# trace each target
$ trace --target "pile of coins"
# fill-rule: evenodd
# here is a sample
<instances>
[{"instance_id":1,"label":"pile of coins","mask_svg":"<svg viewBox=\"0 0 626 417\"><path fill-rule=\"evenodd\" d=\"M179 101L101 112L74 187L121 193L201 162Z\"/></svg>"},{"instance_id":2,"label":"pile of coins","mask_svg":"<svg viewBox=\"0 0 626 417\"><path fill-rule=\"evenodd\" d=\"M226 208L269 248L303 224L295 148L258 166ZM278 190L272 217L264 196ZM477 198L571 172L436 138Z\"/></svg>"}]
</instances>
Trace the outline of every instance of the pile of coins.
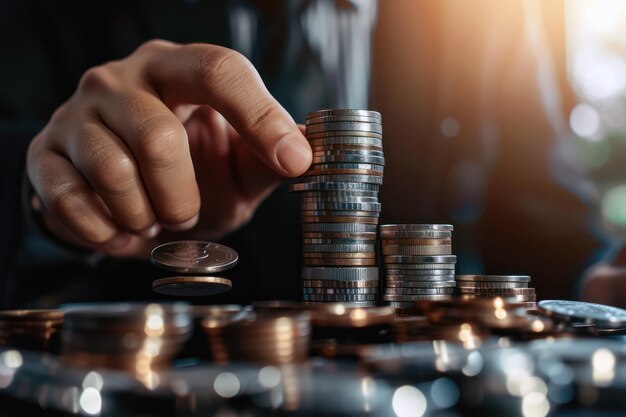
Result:
<instances>
[{"instance_id":1,"label":"pile of coins","mask_svg":"<svg viewBox=\"0 0 626 417\"><path fill-rule=\"evenodd\" d=\"M384 293L383 300L389 302L392 306L400 309L413 306L412 302L418 300L429 300L446 299L453 295L456 287L455 276L456 256L452 255L451 241L453 226L442 224L388 224L380 226L381 247L384 272Z\"/></svg>"},{"instance_id":2,"label":"pile of coins","mask_svg":"<svg viewBox=\"0 0 626 417\"><path fill-rule=\"evenodd\" d=\"M104 367L137 372L147 372L169 366L172 360L181 349L191 334L193 323L188 313L188 305L179 303L166 304L120 303L100 303L70 306L65 309L64 320L60 334L60 351L64 360L74 365L89 367Z\"/></svg>"},{"instance_id":3,"label":"pile of coins","mask_svg":"<svg viewBox=\"0 0 626 417\"><path fill-rule=\"evenodd\" d=\"M58 330L63 322L63 312L59 310L9 310L0 312L0 345L3 345L32 350L47 350L58 334Z\"/></svg>"},{"instance_id":4,"label":"pile of coins","mask_svg":"<svg viewBox=\"0 0 626 417\"><path fill-rule=\"evenodd\" d=\"M209 275L233 268L237 264L238 258L237 252L226 246L211 242L195 241L178 241L159 245L151 251L151 262L157 267L180 274L179 276L158 279L153 282L153 291L160 294L172 296L203 296L219 294L229 291L232 287L232 282L228 279Z\"/></svg>"},{"instance_id":5,"label":"pile of coins","mask_svg":"<svg viewBox=\"0 0 626 417\"><path fill-rule=\"evenodd\" d=\"M300 193L300 206L303 246L303 300L315 302L350 302L375 305L377 298L376 245L376 229L381 206L378 200L379 188L383 180L384 161L381 116L378 112L365 110L333 109L308 113L306 121L306 136L312 148L313 160L310 169L289 187L291 191Z\"/></svg>"},{"instance_id":6,"label":"pile of coins","mask_svg":"<svg viewBox=\"0 0 626 417\"><path fill-rule=\"evenodd\" d=\"M217 363L224 364L239 361L252 362L261 364L276 365L307 361L311 334L311 326L310 315L305 311L254 311L244 310L239 314L233 315L225 311L224 314L215 313L205 318L202 323L203 329L207 336L212 357Z\"/></svg>"},{"instance_id":7,"label":"pile of coins","mask_svg":"<svg viewBox=\"0 0 626 417\"><path fill-rule=\"evenodd\" d=\"M519 275L456 275L457 287L457 294L468 297L472 296L481 297L500 297L510 299L518 303L522 303L526 308L532 310L536 309L536 293L534 288L529 288L528 285L531 279L529 276Z\"/></svg>"}]
</instances>

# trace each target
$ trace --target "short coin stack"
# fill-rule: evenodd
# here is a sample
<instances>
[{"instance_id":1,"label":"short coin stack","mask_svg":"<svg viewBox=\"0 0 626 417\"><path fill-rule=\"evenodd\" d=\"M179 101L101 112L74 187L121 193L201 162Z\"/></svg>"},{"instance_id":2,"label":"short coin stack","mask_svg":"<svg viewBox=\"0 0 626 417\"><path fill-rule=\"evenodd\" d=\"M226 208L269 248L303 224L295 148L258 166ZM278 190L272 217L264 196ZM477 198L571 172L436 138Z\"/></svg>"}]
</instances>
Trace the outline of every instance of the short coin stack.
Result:
<instances>
[{"instance_id":1,"label":"short coin stack","mask_svg":"<svg viewBox=\"0 0 626 417\"><path fill-rule=\"evenodd\" d=\"M153 249L151 253L151 261L154 265L166 270L173 271L181 275L173 277L163 278L153 281L153 291L163 295L178 296L203 296L219 294L229 291L232 287L232 282L228 279L209 275L218 272L225 271L232 268L237 264L238 258L237 252L226 246L216 243L200 241L180 241L165 243Z\"/></svg>"},{"instance_id":2,"label":"short coin stack","mask_svg":"<svg viewBox=\"0 0 626 417\"><path fill-rule=\"evenodd\" d=\"M510 299L518 303L523 303L529 309L536 309L536 293L534 288L529 288L530 276L520 275L456 275L457 287L457 291L458 295L484 297L500 297Z\"/></svg>"},{"instance_id":3,"label":"short coin stack","mask_svg":"<svg viewBox=\"0 0 626 417\"><path fill-rule=\"evenodd\" d=\"M378 288L378 270L376 266L376 229L381 206L378 200L378 192L383 179L384 160L381 115L377 112L365 110L333 109L308 113L306 123L306 135L313 150L313 160L310 168L289 190L300 193L300 210L303 236L303 299L307 301L359 303L363 305L376 304Z\"/></svg>"},{"instance_id":4,"label":"short coin stack","mask_svg":"<svg viewBox=\"0 0 626 417\"><path fill-rule=\"evenodd\" d=\"M384 300L398 309L412 307L412 301L445 299L453 295L456 286L455 279L456 256L451 254L451 241L453 226L438 224L389 224L380 226L381 247L384 272Z\"/></svg>"},{"instance_id":5,"label":"short coin stack","mask_svg":"<svg viewBox=\"0 0 626 417\"><path fill-rule=\"evenodd\" d=\"M46 350L50 347L52 341L57 335L63 321L63 312L59 310L9 310L5 311L0 311L0 345L4 345L31 350Z\"/></svg>"}]
</instances>

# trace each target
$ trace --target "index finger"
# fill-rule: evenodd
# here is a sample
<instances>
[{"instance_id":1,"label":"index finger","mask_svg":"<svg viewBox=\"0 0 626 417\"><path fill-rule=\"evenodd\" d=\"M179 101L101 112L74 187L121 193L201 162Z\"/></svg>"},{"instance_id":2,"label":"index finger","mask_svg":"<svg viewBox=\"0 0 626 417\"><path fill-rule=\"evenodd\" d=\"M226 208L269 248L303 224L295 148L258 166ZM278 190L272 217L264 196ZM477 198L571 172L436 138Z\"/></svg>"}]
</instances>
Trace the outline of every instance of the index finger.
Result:
<instances>
[{"instance_id":1,"label":"index finger","mask_svg":"<svg viewBox=\"0 0 626 417\"><path fill-rule=\"evenodd\" d=\"M309 144L289 114L268 91L254 67L244 56L230 49L208 44L194 44L185 46L171 45L156 45L154 49L159 49L158 53L148 53L148 77L167 105L173 107L181 103L210 105L223 115L266 164L284 176L297 176L306 171L311 163L312 156Z\"/></svg>"}]
</instances>

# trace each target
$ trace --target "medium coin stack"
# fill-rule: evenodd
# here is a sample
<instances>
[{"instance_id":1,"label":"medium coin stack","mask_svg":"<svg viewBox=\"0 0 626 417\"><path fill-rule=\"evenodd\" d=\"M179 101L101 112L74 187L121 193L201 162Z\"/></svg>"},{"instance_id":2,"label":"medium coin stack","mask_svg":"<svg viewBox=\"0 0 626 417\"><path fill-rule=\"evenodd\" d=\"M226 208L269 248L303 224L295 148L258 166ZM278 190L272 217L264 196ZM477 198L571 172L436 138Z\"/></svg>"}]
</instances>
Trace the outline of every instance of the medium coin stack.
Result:
<instances>
[{"instance_id":1,"label":"medium coin stack","mask_svg":"<svg viewBox=\"0 0 626 417\"><path fill-rule=\"evenodd\" d=\"M455 275L456 256L452 255L451 242L453 226L442 224L389 224L380 226L381 250L383 256L384 280L385 287L383 299L398 309L411 308L415 300L433 300L449 298L454 292L456 286Z\"/></svg>"},{"instance_id":2,"label":"medium coin stack","mask_svg":"<svg viewBox=\"0 0 626 417\"><path fill-rule=\"evenodd\" d=\"M16 348L20 348L32 350L47 350L50 346L53 339L58 335L58 331L63 321L63 312L59 310L7 310L5 311L0 311L0 345L10 346Z\"/></svg>"},{"instance_id":3,"label":"medium coin stack","mask_svg":"<svg viewBox=\"0 0 626 417\"><path fill-rule=\"evenodd\" d=\"M365 110L333 109L308 113L306 123L306 135L313 150L313 160L310 168L289 190L300 193L300 210L303 236L303 300L314 302L344 302L375 306L378 292L378 270L376 266L376 229L381 206L378 200L378 192L383 179L384 159L382 143L382 127L381 116L378 112Z\"/></svg>"},{"instance_id":4,"label":"medium coin stack","mask_svg":"<svg viewBox=\"0 0 626 417\"><path fill-rule=\"evenodd\" d=\"M102 367L140 372L168 367L176 354L182 349L185 342L191 335L193 323L188 313L188 305L179 303L160 304L128 303L96 303L88 304L69 305L65 308L64 319L60 334L61 345L60 350L64 360L77 366Z\"/></svg>"},{"instance_id":5,"label":"medium coin stack","mask_svg":"<svg viewBox=\"0 0 626 417\"><path fill-rule=\"evenodd\" d=\"M523 303L527 309L536 309L536 293L534 288L529 288L530 276L518 275L456 275L457 287L457 291L458 295L484 297L500 297L513 300L518 303Z\"/></svg>"}]
</instances>

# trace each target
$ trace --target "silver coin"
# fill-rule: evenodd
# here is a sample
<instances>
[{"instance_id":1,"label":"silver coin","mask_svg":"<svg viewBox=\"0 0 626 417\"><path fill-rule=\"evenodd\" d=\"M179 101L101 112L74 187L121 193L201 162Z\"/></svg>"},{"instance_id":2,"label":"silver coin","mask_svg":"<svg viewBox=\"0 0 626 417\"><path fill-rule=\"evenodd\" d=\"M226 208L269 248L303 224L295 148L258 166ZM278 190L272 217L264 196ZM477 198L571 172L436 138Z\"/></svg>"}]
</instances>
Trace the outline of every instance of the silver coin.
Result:
<instances>
[{"instance_id":1,"label":"silver coin","mask_svg":"<svg viewBox=\"0 0 626 417\"><path fill-rule=\"evenodd\" d=\"M449 277L448 279L454 280L455 278L454 272L448 269L442 270L418 270L396 269L393 264L385 265L389 268L385 270L385 274L390 277L415 277L415 279L421 279L418 277L425 276L423 277L433 276L431 277L442 276Z\"/></svg>"},{"instance_id":2,"label":"silver coin","mask_svg":"<svg viewBox=\"0 0 626 417\"><path fill-rule=\"evenodd\" d=\"M378 123L356 122L327 122L329 123L324 123L308 125L305 126L305 134L308 135L325 132L342 131L347 131L370 132L381 134L383 134L382 125Z\"/></svg>"},{"instance_id":3,"label":"silver coin","mask_svg":"<svg viewBox=\"0 0 626 417\"><path fill-rule=\"evenodd\" d=\"M385 295L450 295L454 293L454 288L411 288L391 287L387 287L383 290Z\"/></svg>"},{"instance_id":4,"label":"silver coin","mask_svg":"<svg viewBox=\"0 0 626 417\"><path fill-rule=\"evenodd\" d=\"M320 244L318 245L302 245L302 252L331 252L352 253L357 252L361 253L368 252L375 252L375 245L371 244Z\"/></svg>"},{"instance_id":5,"label":"silver coin","mask_svg":"<svg viewBox=\"0 0 626 417\"><path fill-rule=\"evenodd\" d=\"M369 233L376 232L376 225L365 224L361 223L309 223L301 225L301 229L303 233L314 232L340 232Z\"/></svg>"},{"instance_id":6,"label":"silver coin","mask_svg":"<svg viewBox=\"0 0 626 417\"><path fill-rule=\"evenodd\" d=\"M405 302L410 301L425 300L429 300L448 299L440 297L450 297L450 294L429 294L431 295L423 294L406 295L388 294L383 294L383 301L394 302L403 301Z\"/></svg>"},{"instance_id":7,"label":"silver coin","mask_svg":"<svg viewBox=\"0 0 626 417\"><path fill-rule=\"evenodd\" d=\"M383 148L383 140L379 138L374 137L362 136L327 136L329 137L315 138L307 138L311 147L317 146L338 145L352 145L359 146L378 147Z\"/></svg>"},{"instance_id":8,"label":"silver coin","mask_svg":"<svg viewBox=\"0 0 626 417\"><path fill-rule=\"evenodd\" d=\"M457 259L455 255L427 256L414 256L392 255L382 257L384 262L390 264L435 264L444 263L448 264L452 263L456 263Z\"/></svg>"},{"instance_id":9,"label":"silver coin","mask_svg":"<svg viewBox=\"0 0 626 417\"><path fill-rule=\"evenodd\" d=\"M445 224L385 224L379 226L380 231L442 231L453 232L453 225Z\"/></svg>"},{"instance_id":10,"label":"silver coin","mask_svg":"<svg viewBox=\"0 0 626 417\"><path fill-rule=\"evenodd\" d=\"M302 267L302 279L315 280L335 280L339 281L354 280L378 280L379 276L379 269L376 267L313 267Z\"/></svg>"},{"instance_id":11,"label":"silver coin","mask_svg":"<svg viewBox=\"0 0 626 417\"><path fill-rule=\"evenodd\" d=\"M378 203L379 201L377 197L343 197L339 198L331 197L326 198L322 197L318 197L314 198L301 198L300 201L301 204L308 204L331 203Z\"/></svg>"},{"instance_id":12,"label":"silver coin","mask_svg":"<svg viewBox=\"0 0 626 417\"><path fill-rule=\"evenodd\" d=\"M456 282L448 280L449 281L412 281L414 280L407 281L385 280L385 286L389 288L456 288Z\"/></svg>"},{"instance_id":13,"label":"silver coin","mask_svg":"<svg viewBox=\"0 0 626 417\"><path fill-rule=\"evenodd\" d=\"M507 289L524 288L528 288L528 282L478 282L458 281L456 285L460 288L475 289L475 290L486 289Z\"/></svg>"},{"instance_id":14,"label":"silver coin","mask_svg":"<svg viewBox=\"0 0 626 417\"><path fill-rule=\"evenodd\" d=\"M341 199L344 198L378 198L378 192L374 191L367 191L357 190L353 191L347 190L344 191L340 190L332 190L328 191L312 191L304 192L300 193L301 200L304 199L329 198Z\"/></svg>"},{"instance_id":15,"label":"silver coin","mask_svg":"<svg viewBox=\"0 0 626 417\"><path fill-rule=\"evenodd\" d=\"M415 256L451 255L452 251L452 245L386 245L381 248L382 255L392 255Z\"/></svg>"},{"instance_id":16,"label":"silver coin","mask_svg":"<svg viewBox=\"0 0 626 417\"><path fill-rule=\"evenodd\" d=\"M375 118L381 120L381 115L378 111L355 109L325 109L307 113L306 120L321 117L325 117L334 116L339 117L343 116L362 117L368 117Z\"/></svg>"},{"instance_id":17,"label":"silver coin","mask_svg":"<svg viewBox=\"0 0 626 417\"><path fill-rule=\"evenodd\" d=\"M377 185L381 185L383 181L382 176L372 175L341 174L335 175L326 175L306 176L298 178L299 183L363 183ZM377 188L372 190L374 191L380 190Z\"/></svg>"},{"instance_id":18,"label":"silver coin","mask_svg":"<svg viewBox=\"0 0 626 417\"><path fill-rule=\"evenodd\" d=\"M336 302L348 302L371 301L377 301L377 294L373 294L341 295L329 295L307 294L303 294L303 301L313 301Z\"/></svg>"},{"instance_id":19,"label":"silver coin","mask_svg":"<svg viewBox=\"0 0 626 417\"><path fill-rule=\"evenodd\" d=\"M385 300L387 305L397 308L415 308L416 306L415 301L425 301L423 300L431 301L435 301L450 300L454 297L450 295L428 295L424 296L416 295L410 296L410 300L404 301L395 301Z\"/></svg>"},{"instance_id":20,"label":"silver coin","mask_svg":"<svg viewBox=\"0 0 626 417\"><path fill-rule=\"evenodd\" d=\"M303 294L328 295L352 295L373 294L378 294L378 287L366 288L321 288L317 287L311 288L303 287Z\"/></svg>"},{"instance_id":21,"label":"silver coin","mask_svg":"<svg viewBox=\"0 0 626 417\"><path fill-rule=\"evenodd\" d=\"M371 240L358 239L348 238L303 238L301 243L308 245L334 245L339 244L344 245L342 244L355 245L372 244Z\"/></svg>"},{"instance_id":22,"label":"silver coin","mask_svg":"<svg viewBox=\"0 0 626 417\"><path fill-rule=\"evenodd\" d=\"M155 280L152 285L154 292L161 294L173 296L202 296L222 294L228 291L232 288L232 282L225 278L205 276L179 276L159 279Z\"/></svg>"},{"instance_id":23,"label":"silver coin","mask_svg":"<svg viewBox=\"0 0 626 417\"><path fill-rule=\"evenodd\" d=\"M437 239L450 238L452 237L452 233L448 231L393 231L383 230L379 232L381 239Z\"/></svg>"},{"instance_id":24,"label":"silver coin","mask_svg":"<svg viewBox=\"0 0 626 417\"><path fill-rule=\"evenodd\" d=\"M377 289L379 286L378 280L367 280L349 281L327 280L311 280L303 279L301 281L303 288L366 288Z\"/></svg>"},{"instance_id":25,"label":"silver coin","mask_svg":"<svg viewBox=\"0 0 626 417\"><path fill-rule=\"evenodd\" d=\"M232 249L226 246L210 242L196 241L177 241L163 244L154 248L151 253L151 262L155 265L161 268L174 271L181 273L214 273L230 269L236 265L238 260L238 254Z\"/></svg>"},{"instance_id":26,"label":"silver coin","mask_svg":"<svg viewBox=\"0 0 626 417\"><path fill-rule=\"evenodd\" d=\"M372 211L377 212L381 211L381 203L334 203L330 202L328 203L305 203L300 205L300 210L315 211L329 210L334 211Z\"/></svg>"},{"instance_id":27,"label":"silver coin","mask_svg":"<svg viewBox=\"0 0 626 417\"><path fill-rule=\"evenodd\" d=\"M453 282L454 276L384 276L384 280L388 286L411 286L414 282L416 287L422 284L434 283L449 282Z\"/></svg>"},{"instance_id":28,"label":"silver coin","mask_svg":"<svg viewBox=\"0 0 626 417\"><path fill-rule=\"evenodd\" d=\"M385 158L376 156L354 155L337 156L335 155L328 155L326 156L314 156L312 160L312 164L346 163L361 163L374 164L384 166L385 164ZM380 171L381 175L383 175L383 171Z\"/></svg>"},{"instance_id":29,"label":"silver coin","mask_svg":"<svg viewBox=\"0 0 626 417\"><path fill-rule=\"evenodd\" d=\"M378 184L358 182L345 182L338 180L340 181L323 181L313 182L295 183L289 185L289 191L293 192L310 191L329 191L340 190L371 191L378 192L382 181Z\"/></svg>"},{"instance_id":30,"label":"silver coin","mask_svg":"<svg viewBox=\"0 0 626 417\"><path fill-rule=\"evenodd\" d=\"M324 216L351 217L367 217L378 218L381 212L377 211L366 211L344 210L300 210L301 216L308 217L315 216L313 217Z\"/></svg>"},{"instance_id":31,"label":"silver coin","mask_svg":"<svg viewBox=\"0 0 626 417\"><path fill-rule=\"evenodd\" d=\"M313 152L313 157L320 156L362 156L377 157L384 158L384 153L383 151L367 149L338 149L336 150L329 150Z\"/></svg>"},{"instance_id":32,"label":"silver coin","mask_svg":"<svg viewBox=\"0 0 626 417\"><path fill-rule=\"evenodd\" d=\"M478 282L530 282L531 280L530 276L520 275L457 275L456 277L457 281Z\"/></svg>"},{"instance_id":33,"label":"silver coin","mask_svg":"<svg viewBox=\"0 0 626 417\"><path fill-rule=\"evenodd\" d=\"M336 163L326 163L312 164L308 172L314 172L317 170L361 170L380 171L382 174L384 171L384 165L375 164L367 163L359 163L340 162Z\"/></svg>"},{"instance_id":34,"label":"silver coin","mask_svg":"<svg viewBox=\"0 0 626 417\"><path fill-rule=\"evenodd\" d=\"M556 320L560 320L570 322L582 322L595 324L598 328L605 329L626 327L626 310L617 307L587 302L563 300L543 300L538 303L538 311L542 314Z\"/></svg>"},{"instance_id":35,"label":"silver coin","mask_svg":"<svg viewBox=\"0 0 626 417\"><path fill-rule=\"evenodd\" d=\"M306 118L306 124L308 125L324 123L335 122L363 122L370 123L381 124L381 117L357 116L352 116L344 115L340 116L334 115L326 115L328 116L323 116L311 118Z\"/></svg>"},{"instance_id":36,"label":"silver coin","mask_svg":"<svg viewBox=\"0 0 626 417\"><path fill-rule=\"evenodd\" d=\"M457 264L451 263L426 263L420 264L400 263L396 263L392 264L383 262L383 268L387 269L388 268L398 269L405 270L427 270L431 271L436 270L454 270Z\"/></svg>"}]
</instances>

